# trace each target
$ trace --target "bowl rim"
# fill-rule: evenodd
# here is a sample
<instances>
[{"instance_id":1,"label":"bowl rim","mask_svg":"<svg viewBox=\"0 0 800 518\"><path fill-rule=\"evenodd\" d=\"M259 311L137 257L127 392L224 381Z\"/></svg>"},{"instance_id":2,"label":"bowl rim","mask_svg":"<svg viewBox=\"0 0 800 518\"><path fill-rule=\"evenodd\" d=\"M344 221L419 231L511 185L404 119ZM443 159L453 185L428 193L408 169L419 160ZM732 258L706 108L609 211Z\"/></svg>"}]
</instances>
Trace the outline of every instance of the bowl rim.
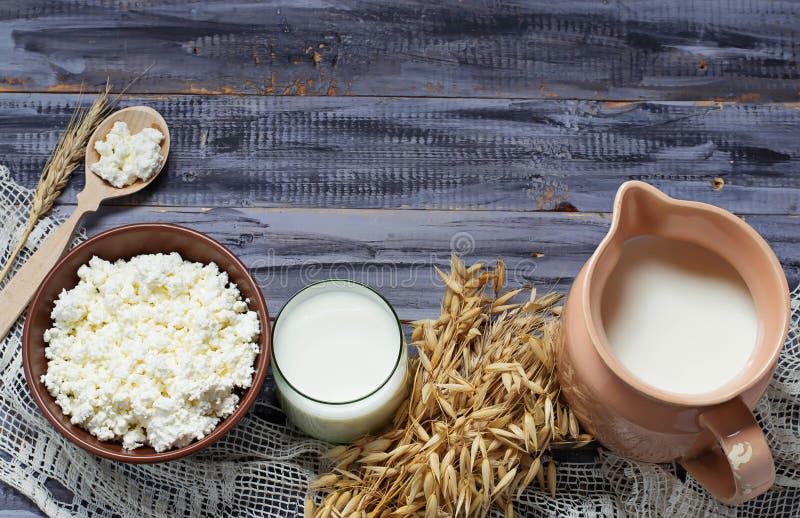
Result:
<instances>
[{"instance_id":1,"label":"bowl rim","mask_svg":"<svg viewBox=\"0 0 800 518\"><path fill-rule=\"evenodd\" d=\"M28 388L36 404L50 423L68 440L85 450L107 459L131 463L154 463L175 460L195 453L215 442L232 429L250 409L259 395L267 374L271 353L271 326L267 306L259 285L246 265L229 249L211 237L190 228L168 223L134 223L115 227L92 236L67 252L49 271L37 289L28 307L22 333L22 357L23 369ZM40 304L44 290L67 261L82 251L111 236L138 230L162 230L183 235L202 242L218 251L244 272L246 281L250 283L255 300L251 296L248 306L258 314L260 322L259 355L256 359L252 385L246 389L234 412L223 420L206 436L183 447L149 454L130 454L114 452L97 446L84 440L62 423L44 401L43 392L52 398L40 380L35 380L31 368L31 335L29 314L33 308Z\"/></svg>"}]
</instances>

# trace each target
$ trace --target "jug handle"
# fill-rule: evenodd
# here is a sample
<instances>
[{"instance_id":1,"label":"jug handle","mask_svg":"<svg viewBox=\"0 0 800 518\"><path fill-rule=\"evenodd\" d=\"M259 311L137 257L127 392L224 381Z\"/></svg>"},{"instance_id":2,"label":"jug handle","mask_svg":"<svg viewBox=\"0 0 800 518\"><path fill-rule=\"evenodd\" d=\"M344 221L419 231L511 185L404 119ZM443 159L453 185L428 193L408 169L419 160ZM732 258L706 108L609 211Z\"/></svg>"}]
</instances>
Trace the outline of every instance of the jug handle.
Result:
<instances>
[{"instance_id":1,"label":"jug handle","mask_svg":"<svg viewBox=\"0 0 800 518\"><path fill-rule=\"evenodd\" d=\"M701 414L698 420L699 424L713 435L716 441L692 457L681 459L680 464L703 486L718 499L726 504L735 505L754 498L768 490L775 482L775 470L774 461L763 432L756 421L752 413L739 397L717 406Z\"/></svg>"}]
</instances>

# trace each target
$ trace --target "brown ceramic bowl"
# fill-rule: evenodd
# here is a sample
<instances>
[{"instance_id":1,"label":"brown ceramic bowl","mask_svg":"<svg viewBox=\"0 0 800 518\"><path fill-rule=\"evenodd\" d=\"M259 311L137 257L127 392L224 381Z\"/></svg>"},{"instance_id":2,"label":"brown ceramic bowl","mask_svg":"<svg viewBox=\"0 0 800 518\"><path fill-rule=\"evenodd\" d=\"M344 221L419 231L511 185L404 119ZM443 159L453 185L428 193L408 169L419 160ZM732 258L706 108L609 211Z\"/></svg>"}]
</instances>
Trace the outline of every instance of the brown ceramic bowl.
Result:
<instances>
[{"instance_id":1,"label":"brown ceramic bowl","mask_svg":"<svg viewBox=\"0 0 800 518\"><path fill-rule=\"evenodd\" d=\"M24 373L34 399L46 417L64 436L77 445L99 456L119 461L138 463L151 463L177 459L201 450L227 433L247 412L258 396L266 375L270 356L269 351L270 321L265 301L257 284L243 263L231 252L218 242L191 229L169 224L133 224L115 228L94 236L76 247L63 257L48 274L35 294L29 308L23 331L23 357ZM125 450L119 443L100 441L89 433L70 422L70 418L63 413L40 379L47 369L43 333L53 324L50 315L55 301L62 289L70 289L78 283L77 269L96 255L110 261L142 254L178 252L184 259L204 263L215 262L238 287L243 297L249 299L249 307L258 313L261 329L259 341L260 352L255 361L254 379L250 388L241 392L239 404L235 412L224 420L207 436L184 447L158 453L152 448L145 446L132 450Z\"/></svg>"}]
</instances>

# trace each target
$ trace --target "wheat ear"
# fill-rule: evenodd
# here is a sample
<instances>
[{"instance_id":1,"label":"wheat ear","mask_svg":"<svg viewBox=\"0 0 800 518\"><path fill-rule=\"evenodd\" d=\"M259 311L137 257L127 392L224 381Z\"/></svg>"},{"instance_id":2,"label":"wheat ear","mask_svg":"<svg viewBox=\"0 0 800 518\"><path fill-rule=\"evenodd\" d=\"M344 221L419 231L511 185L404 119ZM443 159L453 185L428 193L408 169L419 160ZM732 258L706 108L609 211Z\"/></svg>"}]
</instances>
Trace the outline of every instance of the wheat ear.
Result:
<instances>
[{"instance_id":1,"label":"wheat ear","mask_svg":"<svg viewBox=\"0 0 800 518\"><path fill-rule=\"evenodd\" d=\"M14 262L40 218L49 211L69 180L73 172L82 162L89 138L103 119L108 116L115 106L118 95L113 101L109 102L110 83L106 83L104 90L100 92L92 104L88 109L81 107L80 99L65 130L60 137L54 150L45 164L35 191L26 227L18 243L0 274L0 282L7 276Z\"/></svg>"}]
</instances>

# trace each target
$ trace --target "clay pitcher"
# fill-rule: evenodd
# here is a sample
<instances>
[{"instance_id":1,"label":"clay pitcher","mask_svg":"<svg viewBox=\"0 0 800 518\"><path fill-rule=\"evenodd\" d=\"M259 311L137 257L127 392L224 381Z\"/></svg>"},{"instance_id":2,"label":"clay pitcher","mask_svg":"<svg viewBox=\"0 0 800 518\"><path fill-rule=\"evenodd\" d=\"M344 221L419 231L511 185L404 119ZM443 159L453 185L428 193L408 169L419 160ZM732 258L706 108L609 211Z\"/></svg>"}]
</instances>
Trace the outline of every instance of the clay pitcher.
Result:
<instances>
[{"instance_id":1,"label":"clay pitcher","mask_svg":"<svg viewBox=\"0 0 800 518\"><path fill-rule=\"evenodd\" d=\"M771 487L775 479L774 462L763 433L751 412L771 378L790 323L790 297L785 275L774 253L762 237L741 219L722 209L703 203L675 200L646 183L631 181L623 184L616 195L612 223L608 233L575 279L563 311L559 371L563 395L583 425L607 448L629 458L650 462L667 462L676 460L719 500L731 505L754 498ZM614 355L603 326L601 307L606 282L620 259L625 241L644 234L693 244L715 253L730 264L740 275L752 297L758 323L755 347L744 369L731 381L710 392L698 394L679 394L662 390L633 375Z\"/></svg>"}]
</instances>

